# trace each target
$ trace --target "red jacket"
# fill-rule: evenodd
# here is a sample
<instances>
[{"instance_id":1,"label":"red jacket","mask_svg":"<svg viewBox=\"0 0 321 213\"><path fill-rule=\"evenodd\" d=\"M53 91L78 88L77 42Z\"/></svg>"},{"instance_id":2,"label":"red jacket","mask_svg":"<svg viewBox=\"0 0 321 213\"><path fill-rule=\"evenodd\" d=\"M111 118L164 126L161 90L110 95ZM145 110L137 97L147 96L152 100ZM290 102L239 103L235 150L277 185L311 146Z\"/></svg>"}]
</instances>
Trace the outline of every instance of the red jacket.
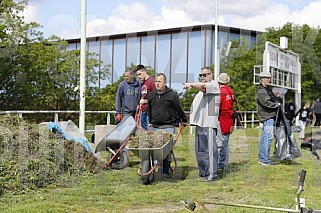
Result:
<instances>
[{"instance_id":1,"label":"red jacket","mask_svg":"<svg viewBox=\"0 0 321 213\"><path fill-rule=\"evenodd\" d=\"M220 111L219 116L220 126L222 134L228 134L232 133L234 124L234 120L235 118L233 104L235 100L235 94L231 88L226 85L220 85L220 91L221 95L220 102Z\"/></svg>"}]
</instances>

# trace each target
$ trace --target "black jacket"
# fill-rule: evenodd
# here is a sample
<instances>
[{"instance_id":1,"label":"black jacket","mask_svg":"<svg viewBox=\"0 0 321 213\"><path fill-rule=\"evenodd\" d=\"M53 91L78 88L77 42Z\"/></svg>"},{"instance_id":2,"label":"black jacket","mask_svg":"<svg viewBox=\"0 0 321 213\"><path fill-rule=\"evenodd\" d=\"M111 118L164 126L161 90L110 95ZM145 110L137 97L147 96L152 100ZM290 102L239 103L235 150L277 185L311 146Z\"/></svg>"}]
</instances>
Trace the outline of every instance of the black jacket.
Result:
<instances>
[{"instance_id":1,"label":"black jacket","mask_svg":"<svg viewBox=\"0 0 321 213\"><path fill-rule=\"evenodd\" d=\"M257 112L259 119L260 122L263 122L268 119L275 117L280 104L277 100L277 99L273 92L267 87L265 87L260 83L256 92L256 98Z\"/></svg>"},{"instance_id":2,"label":"black jacket","mask_svg":"<svg viewBox=\"0 0 321 213\"><path fill-rule=\"evenodd\" d=\"M185 123L187 122L187 119L179 100L178 94L167 86L164 93L158 93L155 89L149 93L147 97L148 101L148 105L149 121L152 125L153 127L157 128L164 125L174 125L174 127L177 123L177 120L180 119Z\"/></svg>"}]
</instances>

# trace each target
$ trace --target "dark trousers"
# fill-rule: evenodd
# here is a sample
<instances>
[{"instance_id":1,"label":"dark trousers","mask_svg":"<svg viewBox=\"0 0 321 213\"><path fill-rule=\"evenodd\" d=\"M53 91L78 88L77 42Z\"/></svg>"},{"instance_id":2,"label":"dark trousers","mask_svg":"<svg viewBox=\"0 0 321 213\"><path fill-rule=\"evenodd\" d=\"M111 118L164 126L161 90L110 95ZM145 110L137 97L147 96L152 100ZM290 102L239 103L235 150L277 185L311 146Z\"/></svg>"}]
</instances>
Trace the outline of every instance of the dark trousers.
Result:
<instances>
[{"instance_id":1,"label":"dark trousers","mask_svg":"<svg viewBox=\"0 0 321 213\"><path fill-rule=\"evenodd\" d=\"M315 126L320 126L321 118L321 114L319 113L315 113L316 119Z\"/></svg>"},{"instance_id":2,"label":"dark trousers","mask_svg":"<svg viewBox=\"0 0 321 213\"><path fill-rule=\"evenodd\" d=\"M165 174L169 174L170 160L170 154L166 156L164 160L163 160L161 165L160 165L162 169L162 173ZM161 127L158 129L162 129L167 132L174 134L175 130L175 127L167 128L161 128ZM153 127L152 130L153 131L157 130L158 128Z\"/></svg>"},{"instance_id":3,"label":"dark trousers","mask_svg":"<svg viewBox=\"0 0 321 213\"><path fill-rule=\"evenodd\" d=\"M217 129L206 127L201 127L197 126L196 128L195 139L195 151L199 172L200 177L204 177L210 179L214 179L218 178L218 148L216 142L216 135Z\"/></svg>"}]
</instances>

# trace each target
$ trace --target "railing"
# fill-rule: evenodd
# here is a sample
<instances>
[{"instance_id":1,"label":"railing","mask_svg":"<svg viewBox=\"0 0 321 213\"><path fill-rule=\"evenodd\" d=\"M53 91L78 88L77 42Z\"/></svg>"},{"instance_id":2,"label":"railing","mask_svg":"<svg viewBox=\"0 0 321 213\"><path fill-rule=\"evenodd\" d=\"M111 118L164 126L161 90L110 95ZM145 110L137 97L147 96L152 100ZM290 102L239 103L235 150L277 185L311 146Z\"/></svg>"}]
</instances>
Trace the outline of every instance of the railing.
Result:
<instances>
[{"instance_id":1,"label":"railing","mask_svg":"<svg viewBox=\"0 0 321 213\"><path fill-rule=\"evenodd\" d=\"M79 114L80 112L81 111L61 110L13 110L11 111L0 111L0 114L17 114L21 117L23 117L23 114L54 114L54 122L58 122L59 120L59 114L69 114L67 113L74 114ZM259 120L258 120L256 115L256 111L237 111L237 113L240 119L240 121L242 128L249 128L247 127L253 128L259 125ZM116 112L114 111L85 111L86 114L107 114L106 125L111 125L111 116L114 116ZM185 113L189 114L189 111Z\"/></svg>"},{"instance_id":2,"label":"railing","mask_svg":"<svg viewBox=\"0 0 321 213\"><path fill-rule=\"evenodd\" d=\"M10 111L0 111L0 114L17 114L20 116L18 117L23 117L23 114L54 114L54 122L58 122L59 120L59 114L79 114L80 112L81 111L63 110L12 110ZM111 114L115 114L117 112L113 111L85 111L85 114L107 114L106 124L108 125L112 124L110 123L111 119Z\"/></svg>"},{"instance_id":3,"label":"railing","mask_svg":"<svg viewBox=\"0 0 321 213\"><path fill-rule=\"evenodd\" d=\"M237 111L238 117L239 115L241 125L245 128L249 128L248 127L250 124L250 128L254 128L255 126L259 126L260 124L260 123L257 117L257 111Z\"/></svg>"}]
</instances>

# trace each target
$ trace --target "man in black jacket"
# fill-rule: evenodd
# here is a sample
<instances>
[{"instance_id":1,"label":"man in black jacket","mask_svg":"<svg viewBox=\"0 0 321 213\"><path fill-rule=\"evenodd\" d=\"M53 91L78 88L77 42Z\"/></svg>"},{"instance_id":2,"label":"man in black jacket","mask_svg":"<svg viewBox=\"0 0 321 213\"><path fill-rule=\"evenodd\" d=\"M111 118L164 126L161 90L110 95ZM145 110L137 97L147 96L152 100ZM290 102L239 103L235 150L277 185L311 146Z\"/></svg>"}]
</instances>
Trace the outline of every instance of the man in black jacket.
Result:
<instances>
[{"instance_id":1,"label":"man in black jacket","mask_svg":"<svg viewBox=\"0 0 321 213\"><path fill-rule=\"evenodd\" d=\"M149 93L147 97L148 101L148 105L149 121L152 126L153 131L161 127L163 127L166 132L174 133L174 126L177 124L177 120L181 121L181 122L186 124L187 118L182 108L179 98L178 94L174 91L166 86L166 76L162 73L158 73L155 82L155 89ZM164 178L168 178L169 166L169 161L167 157L163 161L163 166L162 164Z\"/></svg>"},{"instance_id":2,"label":"man in black jacket","mask_svg":"<svg viewBox=\"0 0 321 213\"><path fill-rule=\"evenodd\" d=\"M260 84L256 92L256 97L257 113L260 121L263 125L262 131L259 143L259 153L258 158L259 162L263 165L276 165L270 158L270 147L273 139L274 131L273 133L274 126L274 122L276 118L277 111L281 104L281 103L277 102L277 98L274 94L269 87L271 80L271 74L267 72L263 72L259 74L260 80Z\"/></svg>"}]
</instances>

